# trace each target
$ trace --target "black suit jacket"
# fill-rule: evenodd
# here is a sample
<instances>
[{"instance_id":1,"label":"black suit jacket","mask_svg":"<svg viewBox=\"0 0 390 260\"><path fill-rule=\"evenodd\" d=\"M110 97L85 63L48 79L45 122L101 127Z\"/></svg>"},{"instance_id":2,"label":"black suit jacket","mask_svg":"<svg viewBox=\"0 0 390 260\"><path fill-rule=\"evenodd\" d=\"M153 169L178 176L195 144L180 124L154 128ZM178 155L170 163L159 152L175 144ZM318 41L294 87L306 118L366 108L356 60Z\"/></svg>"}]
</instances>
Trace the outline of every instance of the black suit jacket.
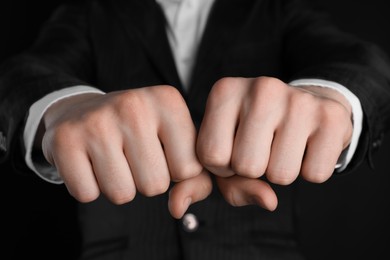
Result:
<instances>
[{"instance_id":1,"label":"black suit jacket","mask_svg":"<svg viewBox=\"0 0 390 260\"><path fill-rule=\"evenodd\" d=\"M374 46L336 29L321 15L305 7L299 0L215 0L198 53L189 91L184 92L176 70L165 32L163 15L158 5L152 0L92 0L64 6L54 14L30 49L4 63L0 72L0 116L1 158L13 160L19 171L28 171L23 161L22 131L29 107L37 100L55 90L79 84L94 86L106 92L162 84L167 84L177 87L186 99L194 121L198 127L201 122L207 97L214 82L224 76L256 77L261 76L271 76L287 81L300 78L317 78L335 81L347 86L361 101L364 112L364 127L357 151L346 172L355 169L364 159L369 157L389 127L390 69L384 54ZM196 232L189 233L182 229L181 222L172 219L167 212L167 194L148 199L139 194L133 202L122 206L113 206L102 197L92 203L80 205L80 222L82 226L85 258L102 259L121 259L125 256L141 259L277 259L300 259L296 242L297 229L296 221L295 186L284 187L274 186L279 197L279 207L273 214L254 206L234 208L225 203L216 188L208 199L192 206L189 210L197 216L200 226Z\"/></svg>"}]
</instances>

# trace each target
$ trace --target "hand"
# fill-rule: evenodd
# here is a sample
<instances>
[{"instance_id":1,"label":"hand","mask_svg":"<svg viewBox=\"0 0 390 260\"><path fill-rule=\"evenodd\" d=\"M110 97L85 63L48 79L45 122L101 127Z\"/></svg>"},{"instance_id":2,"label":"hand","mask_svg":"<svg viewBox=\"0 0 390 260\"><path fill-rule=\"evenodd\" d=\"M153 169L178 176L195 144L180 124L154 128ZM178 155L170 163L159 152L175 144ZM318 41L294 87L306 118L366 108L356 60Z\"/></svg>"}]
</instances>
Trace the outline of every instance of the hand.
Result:
<instances>
[{"instance_id":1,"label":"hand","mask_svg":"<svg viewBox=\"0 0 390 260\"><path fill-rule=\"evenodd\" d=\"M171 180L180 181L191 178L196 181L203 168L197 159L195 151L196 131L187 107L181 95L175 88L167 86L155 86L138 89L114 92L103 95L99 94L85 94L67 98L60 101L51 106L44 116L45 133L42 140L42 148L44 155L49 162L56 167L71 195L81 202L89 202L95 200L102 191L113 203L120 204L131 201L138 191L147 196L154 196L165 192L168 188Z\"/></svg>"},{"instance_id":2,"label":"hand","mask_svg":"<svg viewBox=\"0 0 390 260\"><path fill-rule=\"evenodd\" d=\"M221 193L227 202L234 206L242 206L252 204L258 205L270 211L275 210L277 205L277 199L276 195L268 183L260 180L235 175L227 178L215 176L217 184ZM178 219L182 217L188 208L190 204L200 201L208 197L212 190L212 183L209 171L205 170L200 175L181 181L173 186L169 193L169 210L172 216Z\"/></svg>"},{"instance_id":3,"label":"hand","mask_svg":"<svg viewBox=\"0 0 390 260\"><path fill-rule=\"evenodd\" d=\"M319 183L326 181L332 174L340 154L349 145L352 134L351 108L347 100L335 90L313 86L302 88L292 87L274 78L261 77L257 78L225 78L218 81L213 87L209 95L203 120L199 132L197 142L197 153L202 165L220 178L230 177L247 185L233 185L229 181L228 191L223 187L225 197L232 204L242 205L250 203L250 198L257 198L256 202L265 204L271 209L276 207L275 195L270 187L258 178L264 175L272 183L283 185L287 185L291 183L300 175L305 179L312 182ZM263 185L264 195L258 191L258 197L252 192L251 197L243 188L259 185ZM226 184L227 179L218 181Z\"/></svg>"}]
</instances>

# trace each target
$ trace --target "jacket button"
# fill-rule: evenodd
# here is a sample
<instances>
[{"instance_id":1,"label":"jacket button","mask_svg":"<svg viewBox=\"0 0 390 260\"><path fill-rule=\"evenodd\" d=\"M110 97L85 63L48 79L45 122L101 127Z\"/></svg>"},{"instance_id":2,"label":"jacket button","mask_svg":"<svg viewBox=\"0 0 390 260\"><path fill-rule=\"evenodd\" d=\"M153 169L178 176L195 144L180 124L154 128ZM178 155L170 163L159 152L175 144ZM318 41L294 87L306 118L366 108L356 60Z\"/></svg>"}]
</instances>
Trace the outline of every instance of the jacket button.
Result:
<instances>
[{"instance_id":1,"label":"jacket button","mask_svg":"<svg viewBox=\"0 0 390 260\"><path fill-rule=\"evenodd\" d=\"M188 232L192 232L196 231L199 225L197 217L193 214L191 213L187 213L183 216L182 221L183 229Z\"/></svg>"},{"instance_id":2,"label":"jacket button","mask_svg":"<svg viewBox=\"0 0 390 260\"><path fill-rule=\"evenodd\" d=\"M373 141L372 146L375 149L379 148L382 144L384 137L384 133L380 133L379 137L375 140Z\"/></svg>"},{"instance_id":3,"label":"jacket button","mask_svg":"<svg viewBox=\"0 0 390 260\"><path fill-rule=\"evenodd\" d=\"M377 140L373 142L372 145L373 148L379 148L380 145L381 147L382 141L381 140Z\"/></svg>"}]
</instances>

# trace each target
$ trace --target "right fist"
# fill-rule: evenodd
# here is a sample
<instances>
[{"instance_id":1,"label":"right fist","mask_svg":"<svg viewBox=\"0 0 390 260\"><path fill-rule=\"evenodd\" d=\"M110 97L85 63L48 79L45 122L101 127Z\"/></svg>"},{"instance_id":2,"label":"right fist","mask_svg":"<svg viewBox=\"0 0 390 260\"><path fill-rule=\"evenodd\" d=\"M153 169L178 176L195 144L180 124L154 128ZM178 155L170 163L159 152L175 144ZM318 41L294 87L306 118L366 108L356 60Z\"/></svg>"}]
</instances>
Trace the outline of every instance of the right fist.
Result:
<instances>
[{"instance_id":1,"label":"right fist","mask_svg":"<svg viewBox=\"0 0 390 260\"><path fill-rule=\"evenodd\" d=\"M82 94L63 99L52 105L46 112L43 119L45 130L42 141L42 149L45 157L52 165L56 167L70 194L81 202L89 202L94 200L102 193L115 204L121 204L131 201L138 191L146 196L152 196L164 193L168 189L171 180L177 182L200 175L202 168L195 153L196 131L186 104L178 90L169 86L154 86L103 94ZM208 177L202 176L203 180Z\"/></svg>"}]
</instances>

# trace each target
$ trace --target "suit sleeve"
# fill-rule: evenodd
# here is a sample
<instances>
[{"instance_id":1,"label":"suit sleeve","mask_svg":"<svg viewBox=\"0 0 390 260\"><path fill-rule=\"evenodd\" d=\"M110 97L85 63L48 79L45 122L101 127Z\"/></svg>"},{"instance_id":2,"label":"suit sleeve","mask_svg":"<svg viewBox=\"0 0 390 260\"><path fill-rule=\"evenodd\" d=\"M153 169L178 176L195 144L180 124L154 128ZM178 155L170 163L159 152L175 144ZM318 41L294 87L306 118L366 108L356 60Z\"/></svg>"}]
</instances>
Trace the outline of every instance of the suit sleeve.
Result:
<instances>
[{"instance_id":1,"label":"suit sleeve","mask_svg":"<svg viewBox=\"0 0 390 260\"><path fill-rule=\"evenodd\" d=\"M60 6L45 24L31 48L9 59L1 64L0 71L0 134L1 138L0 155L0 162L10 159L19 171L27 171L24 159L24 153L23 130L29 109L33 103L50 93L70 86L81 85L89 85L93 76L93 69L91 56L91 47L88 38L88 21L87 8L83 3Z\"/></svg>"},{"instance_id":2,"label":"suit sleeve","mask_svg":"<svg viewBox=\"0 0 390 260\"><path fill-rule=\"evenodd\" d=\"M373 153L380 145L385 134L390 129L390 64L387 55L375 45L341 31L334 26L324 14L314 11L306 6L301 1L284 1L282 5L284 41L283 46L284 53L283 58L286 65L286 77L292 80L303 78L315 78L337 82L345 86L359 98L363 111L364 123L357 150L350 164L344 172L350 172L366 159L372 164L371 158Z\"/></svg>"}]
</instances>

